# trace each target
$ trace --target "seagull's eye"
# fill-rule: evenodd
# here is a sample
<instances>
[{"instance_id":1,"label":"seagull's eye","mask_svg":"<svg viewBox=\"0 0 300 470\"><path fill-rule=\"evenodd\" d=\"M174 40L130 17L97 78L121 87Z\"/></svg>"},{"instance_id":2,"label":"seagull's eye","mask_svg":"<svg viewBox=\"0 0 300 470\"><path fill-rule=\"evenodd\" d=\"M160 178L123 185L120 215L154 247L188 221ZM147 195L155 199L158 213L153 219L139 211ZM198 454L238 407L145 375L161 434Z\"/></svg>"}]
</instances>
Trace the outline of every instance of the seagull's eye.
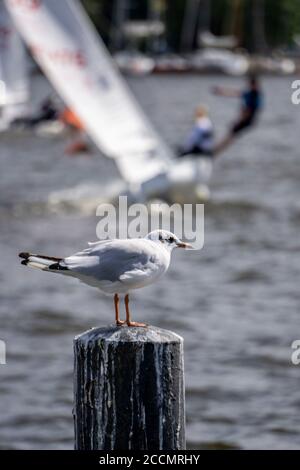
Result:
<instances>
[{"instance_id":1,"label":"seagull's eye","mask_svg":"<svg viewBox=\"0 0 300 470\"><path fill-rule=\"evenodd\" d=\"M168 239L169 243L174 243L175 240L174 237L171 237Z\"/></svg>"}]
</instances>

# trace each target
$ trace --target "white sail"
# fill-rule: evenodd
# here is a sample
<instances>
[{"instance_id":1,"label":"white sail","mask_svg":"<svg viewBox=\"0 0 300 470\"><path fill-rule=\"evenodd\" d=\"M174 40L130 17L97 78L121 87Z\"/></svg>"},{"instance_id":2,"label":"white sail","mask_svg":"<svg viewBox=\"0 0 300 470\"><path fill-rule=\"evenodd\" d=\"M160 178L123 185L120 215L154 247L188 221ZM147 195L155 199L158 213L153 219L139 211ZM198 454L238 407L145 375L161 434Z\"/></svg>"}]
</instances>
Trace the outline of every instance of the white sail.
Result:
<instances>
[{"instance_id":1,"label":"white sail","mask_svg":"<svg viewBox=\"0 0 300 470\"><path fill-rule=\"evenodd\" d=\"M0 126L2 129L8 127L10 122L14 119L23 115L27 108L25 104L29 97L29 83L27 75L27 68L25 50L24 46L3 0L0 0Z\"/></svg>"},{"instance_id":2,"label":"white sail","mask_svg":"<svg viewBox=\"0 0 300 470\"><path fill-rule=\"evenodd\" d=\"M172 156L168 148L162 143L133 97L116 68L101 39L77 0L4 0L20 32L43 71L67 105L76 113L83 123L88 134L106 155L115 159L123 178L130 183L139 184L167 170Z\"/></svg>"}]
</instances>

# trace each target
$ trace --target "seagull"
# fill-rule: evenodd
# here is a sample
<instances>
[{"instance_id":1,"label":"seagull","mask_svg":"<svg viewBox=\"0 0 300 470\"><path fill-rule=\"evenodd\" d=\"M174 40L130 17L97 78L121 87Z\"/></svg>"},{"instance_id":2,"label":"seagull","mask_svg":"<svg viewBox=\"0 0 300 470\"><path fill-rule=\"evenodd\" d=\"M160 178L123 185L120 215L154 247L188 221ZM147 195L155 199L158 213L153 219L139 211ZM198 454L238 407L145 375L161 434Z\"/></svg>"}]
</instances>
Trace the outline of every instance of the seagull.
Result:
<instances>
[{"instance_id":1,"label":"seagull","mask_svg":"<svg viewBox=\"0 0 300 470\"><path fill-rule=\"evenodd\" d=\"M21 252L19 256L22 260L21 264L42 270L74 277L91 286L96 287L107 294L114 294L115 323L118 327L125 324L129 327L147 327L146 323L132 322L129 307L129 294L131 290L145 287L159 280L167 272L170 262L172 250L176 248L193 249L192 245L182 241L169 231L163 230L153 230L145 238L127 239L116 239L93 242L88 243L89 248L65 258L60 258ZM126 321L120 320L119 311L119 294L125 294L124 298L126 315Z\"/></svg>"}]
</instances>

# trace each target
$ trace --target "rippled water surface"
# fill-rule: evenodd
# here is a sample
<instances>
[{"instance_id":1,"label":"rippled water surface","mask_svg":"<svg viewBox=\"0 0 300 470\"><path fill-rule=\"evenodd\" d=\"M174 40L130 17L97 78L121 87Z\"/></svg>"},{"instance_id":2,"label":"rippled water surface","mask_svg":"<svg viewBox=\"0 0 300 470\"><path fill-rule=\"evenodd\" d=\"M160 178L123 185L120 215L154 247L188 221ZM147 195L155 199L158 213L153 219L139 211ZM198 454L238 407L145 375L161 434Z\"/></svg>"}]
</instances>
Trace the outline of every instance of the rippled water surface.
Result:
<instances>
[{"instance_id":1,"label":"rippled water surface","mask_svg":"<svg viewBox=\"0 0 300 470\"><path fill-rule=\"evenodd\" d=\"M233 146L216 164L211 186L212 198L205 206L205 245L203 251L175 253L170 270L163 281L133 295L132 308L135 319L173 330L185 338L186 401L188 447L193 448L300 448L300 403L299 388L300 368L291 364L291 342L300 337L299 305L300 301L299 279L300 179L299 150L300 109L292 105L290 99L290 79L266 78L263 83L266 96L265 109L259 126ZM4 449L69 449L73 447L72 394L72 341L74 336L92 326L109 324L113 319L112 300L85 286L81 286L74 280L26 269L18 263L17 252L29 250L60 256L80 249L85 241L95 239L96 217L91 209L95 192L103 199L109 182L116 186L118 176L112 162L98 158L68 158L63 156L64 140L60 138L39 137L24 133L0 135L0 228L0 297L1 338L7 343L7 366L0 366L0 447ZM215 77L165 77L131 78L129 84L153 122L167 141L175 146L191 124L191 111L200 102L208 103L220 138L237 111L237 101L212 96L209 92L211 85L223 82L240 86L242 81ZM57 205L62 190L67 189L69 202ZM41 94L45 92L45 85L39 81L34 88Z\"/></svg>"}]
</instances>

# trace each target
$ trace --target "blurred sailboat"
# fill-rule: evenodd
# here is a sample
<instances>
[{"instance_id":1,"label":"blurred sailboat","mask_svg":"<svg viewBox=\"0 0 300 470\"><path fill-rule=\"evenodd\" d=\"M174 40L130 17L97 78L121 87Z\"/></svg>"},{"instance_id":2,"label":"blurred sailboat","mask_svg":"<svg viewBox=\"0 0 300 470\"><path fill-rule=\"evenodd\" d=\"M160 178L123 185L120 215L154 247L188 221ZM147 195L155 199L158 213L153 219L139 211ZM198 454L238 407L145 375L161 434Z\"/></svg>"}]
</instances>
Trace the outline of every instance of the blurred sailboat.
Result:
<instances>
[{"instance_id":1,"label":"blurred sailboat","mask_svg":"<svg viewBox=\"0 0 300 470\"><path fill-rule=\"evenodd\" d=\"M136 51L120 51L114 55L114 59L117 65L121 71L125 74L132 75L141 76L149 74L153 71L155 67L155 60L143 54L139 53Z\"/></svg>"},{"instance_id":2,"label":"blurred sailboat","mask_svg":"<svg viewBox=\"0 0 300 470\"><path fill-rule=\"evenodd\" d=\"M12 121L25 115L28 111L29 89L29 83L27 69L27 64L25 48L9 13L5 5L3 0L0 3L0 131L9 129Z\"/></svg>"},{"instance_id":3,"label":"blurred sailboat","mask_svg":"<svg viewBox=\"0 0 300 470\"><path fill-rule=\"evenodd\" d=\"M31 2L17 2L13 0L5 0L7 6L17 27L39 65L65 103L73 110L83 123L86 131L104 155L113 159L133 198L142 199L157 197L186 201L206 197L208 193L208 184L213 164L208 158L202 159L186 158L178 161L156 132L127 87L102 41L78 0L47 0Z\"/></svg>"}]
</instances>

